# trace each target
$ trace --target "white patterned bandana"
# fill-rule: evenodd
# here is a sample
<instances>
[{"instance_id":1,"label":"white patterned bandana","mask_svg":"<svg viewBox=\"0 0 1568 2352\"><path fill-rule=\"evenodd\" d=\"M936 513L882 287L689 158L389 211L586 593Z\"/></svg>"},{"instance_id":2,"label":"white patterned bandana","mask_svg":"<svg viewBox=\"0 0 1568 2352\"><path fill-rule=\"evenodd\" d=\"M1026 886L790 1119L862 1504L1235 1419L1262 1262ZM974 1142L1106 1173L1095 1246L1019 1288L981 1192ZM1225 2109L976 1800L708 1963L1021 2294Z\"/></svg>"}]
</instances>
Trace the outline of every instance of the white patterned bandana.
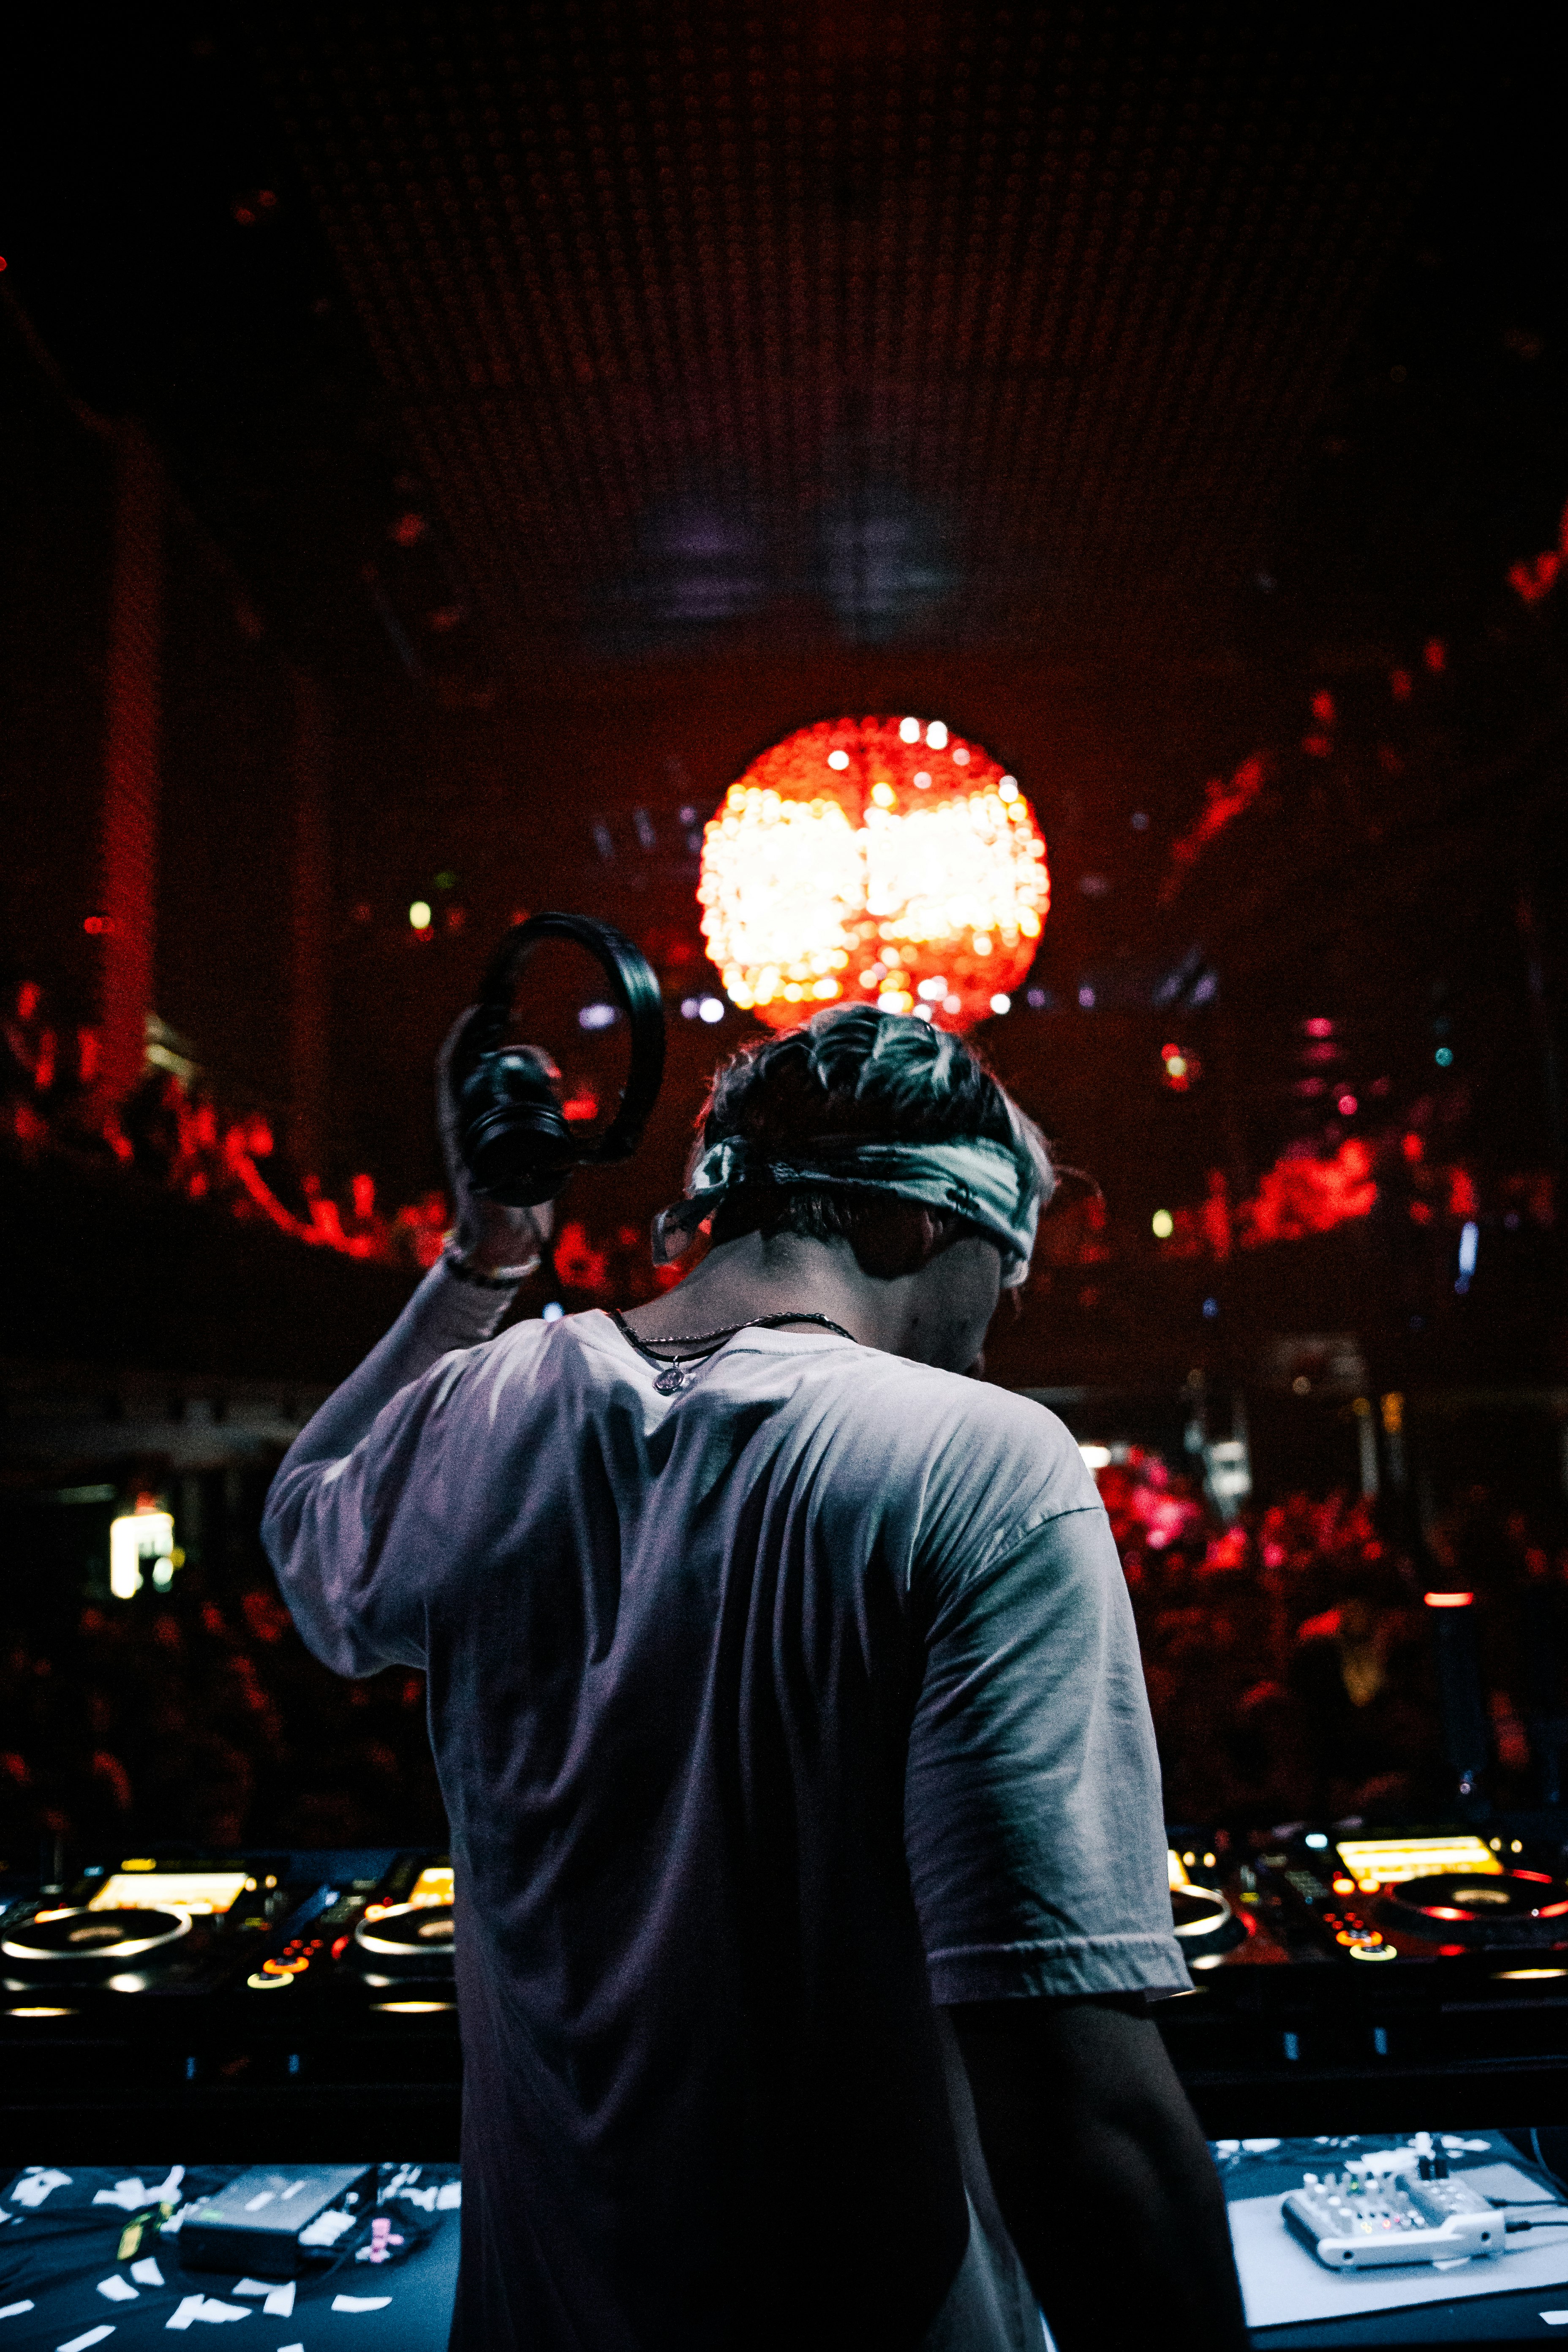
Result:
<instances>
[{"instance_id":1,"label":"white patterned bandana","mask_svg":"<svg viewBox=\"0 0 1568 2352\"><path fill-rule=\"evenodd\" d=\"M682 1255L724 1197L746 1184L757 1182L881 1193L960 1214L996 1243L1004 1257L1003 1286L1016 1287L1027 1275L1042 1206L1047 1198L1027 1160L1008 1146L984 1138L931 1143L880 1143L841 1137L815 1139L789 1158L767 1159L740 1137L725 1139L706 1150L689 1177L687 1196L654 1219L652 1246L655 1264L667 1264Z\"/></svg>"}]
</instances>

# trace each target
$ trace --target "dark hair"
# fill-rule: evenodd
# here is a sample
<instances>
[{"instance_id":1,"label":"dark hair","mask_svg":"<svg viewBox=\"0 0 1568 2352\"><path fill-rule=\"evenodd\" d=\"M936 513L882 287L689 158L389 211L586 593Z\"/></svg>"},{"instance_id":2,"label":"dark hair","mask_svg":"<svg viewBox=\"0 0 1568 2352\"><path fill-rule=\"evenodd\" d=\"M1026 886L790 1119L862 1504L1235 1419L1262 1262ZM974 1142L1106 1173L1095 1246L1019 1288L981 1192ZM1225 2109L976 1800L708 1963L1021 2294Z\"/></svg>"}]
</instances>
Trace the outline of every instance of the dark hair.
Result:
<instances>
[{"instance_id":1,"label":"dark hair","mask_svg":"<svg viewBox=\"0 0 1568 2352\"><path fill-rule=\"evenodd\" d=\"M935 1142L986 1138L1013 1149L1030 1186L1048 1197L1055 1180L1044 1139L983 1063L959 1038L920 1019L858 1005L822 1011L795 1030L750 1045L720 1066L700 1119L692 1159L727 1138L742 1138L770 1155L788 1156L818 1137L854 1136L879 1142ZM873 1221L884 1221L890 1203L828 1187L779 1186L764 1181L743 1185L721 1202L714 1216L710 1238L721 1244L753 1231L827 1241L844 1238L858 1247Z\"/></svg>"}]
</instances>

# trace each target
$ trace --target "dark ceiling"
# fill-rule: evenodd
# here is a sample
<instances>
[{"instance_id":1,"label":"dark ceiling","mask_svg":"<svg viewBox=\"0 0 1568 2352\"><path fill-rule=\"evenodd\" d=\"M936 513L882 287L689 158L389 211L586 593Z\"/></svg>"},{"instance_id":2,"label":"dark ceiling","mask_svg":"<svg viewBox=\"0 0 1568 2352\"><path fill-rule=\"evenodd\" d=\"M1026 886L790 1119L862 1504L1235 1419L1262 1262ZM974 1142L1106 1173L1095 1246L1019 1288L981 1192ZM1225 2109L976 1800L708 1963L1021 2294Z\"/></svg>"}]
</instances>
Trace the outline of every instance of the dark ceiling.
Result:
<instances>
[{"instance_id":1,"label":"dark ceiling","mask_svg":"<svg viewBox=\"0 0 1568 2352\"><path fill-rule=\"evenodd\" d=\"M497 637L514 654L586 640L629 650L716 627L793 640L995 639L1166 635L1260 563L1276 499L1411 209L1436 131L1430 81L1393 70L1386 26L1346 47L1294 11L1151 8L1096 11L823 5L779 11L733 4L416 11L270 29L259 46L292 152L408 442Z\"/></svg>"},{"instance_id":2,"label":"dark ceiling","mask_svg":"<svg viewBox=\"0 0 1568 2352\"><path fill-rule=\"evenodd\" d=\"M908 643L1166 660L1251 645L1260 601L1305 581L1324 508L1343 523L1305 627L1402 563L1385 512L1393 476L1409 540L1429 528L1411 508L1483 463L1459 411L1486 373L1521 368L1502 339L1539 340L1530 267L1562 250L1544 217L1552 76L1517 27L1464 34L1404 9L965 6L923 0L900 15L850 0L778 9L593 3L587 5L120 15L89 47L64 23L35 30L36 71L11 77L11 283L88 398L149 415L198 508L328 669L361 658L365 619L411 677L464 688L604 658Z\"/></svg>"},{"instance_id":3,"label":"dark ceiling","mask_svg":"<svg viewBox=\"0 0 1568 2352\"><path fill-rule=\"evenodd\" d=\"M159 12L104 12L95 40L43 16L16 51L3 99L8 280L81 394L153 424L194 503L314 665L346 675L384 657L453 704L575 665L896 645L1157 664L1269 659L1279 645L1378 630L1417 592L1428 606L1531 545L1552 511L1564 272L1554 153L1562 73L1543 25L1373 10L1214 5L1017 8L920 0L901 14L851 0L763 10L742 0L432 8L203 7L183 0Z\"/></svg>"}]
</instances>

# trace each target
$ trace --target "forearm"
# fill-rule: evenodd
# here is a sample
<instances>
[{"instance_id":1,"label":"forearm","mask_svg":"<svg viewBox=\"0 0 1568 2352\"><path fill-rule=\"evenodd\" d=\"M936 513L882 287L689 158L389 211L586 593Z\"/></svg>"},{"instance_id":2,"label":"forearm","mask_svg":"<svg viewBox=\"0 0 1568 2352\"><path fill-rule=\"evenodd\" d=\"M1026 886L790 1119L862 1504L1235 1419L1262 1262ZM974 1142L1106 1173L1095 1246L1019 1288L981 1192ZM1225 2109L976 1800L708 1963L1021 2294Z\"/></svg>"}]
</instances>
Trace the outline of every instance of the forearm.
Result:
<instances>
[{"instance_id":1,"label":"forearm","mask_svg":"<svg viewBox=\"0 0 1568 2352\"><path fill-rule=\"evenodd\" d=\"M443 1258L427 1273L391 1329L310 1421L292 1445L282 1467L286 1470L311 1462L341 1459L353 1450L390 1400L450 1351L475 1347L491 1335L510 1303L514 1289L483 1287L455 1276Z\"/></svg>"},{"instance_id":2,"label":"forearm","mask_svg":"<svg viewBox=\"0 0 1568 2352\"><path fill-rule=\"evenodd\" d=\"M1247 2338L1220 2186L1203 2137L1152 2021L1084 2004L1034 2031L1005 2011L1050 2008L1026 2002L952 2013L975 2101L981 2141L1001 2212L1061 2352L1140 2352L1154 2338L1172 2352L1244 2352Z\"/></svg>"}]
</instances>

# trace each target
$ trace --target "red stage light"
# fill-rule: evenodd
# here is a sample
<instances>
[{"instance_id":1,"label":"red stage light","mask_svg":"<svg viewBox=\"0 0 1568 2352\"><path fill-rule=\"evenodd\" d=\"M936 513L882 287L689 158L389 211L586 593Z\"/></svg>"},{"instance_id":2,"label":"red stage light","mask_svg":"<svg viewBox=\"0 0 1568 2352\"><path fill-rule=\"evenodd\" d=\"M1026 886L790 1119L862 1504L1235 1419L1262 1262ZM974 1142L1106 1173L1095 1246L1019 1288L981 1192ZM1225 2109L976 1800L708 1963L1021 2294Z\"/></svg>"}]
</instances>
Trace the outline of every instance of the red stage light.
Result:
<instances>
[{"instance_id":1,"label":"red stage light","mask_svg":"<svg viewBox=\"0 0 1568 2352\"><path fill-rule=\"evenodd\" d=\"M708 949L733 1003L784 1029L827 1003L866 1002L959 1030L1005 1006L1030 967L1050 902L1045 845L1019 786L982 747L952 737L941 720L844 718L798 730L754 761L705 829L700 887Z\"/></svg>"},{"instance_id":2,"label":"red stage light","mask_svg":"<svg viewBox=\"0 0 1568 2352\"><path fill-rule=\"evenodd\" d=\"M1473 1605L1475 1596L1473 1591L1428 1591L1423 1595L1425 1605L1436 1609L1452 1609L1466 1608Z\"/></svg>"}]
</instances>

